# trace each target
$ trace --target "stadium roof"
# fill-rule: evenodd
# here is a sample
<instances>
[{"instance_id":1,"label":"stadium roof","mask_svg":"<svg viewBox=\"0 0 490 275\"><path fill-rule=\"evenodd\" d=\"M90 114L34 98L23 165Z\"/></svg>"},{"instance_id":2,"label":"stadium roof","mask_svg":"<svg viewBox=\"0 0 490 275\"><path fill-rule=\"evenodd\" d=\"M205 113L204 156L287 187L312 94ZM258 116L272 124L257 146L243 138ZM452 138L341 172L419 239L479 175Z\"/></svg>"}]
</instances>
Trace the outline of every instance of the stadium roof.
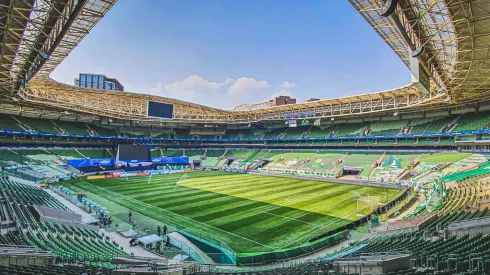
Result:
<instances>
[{"instance_id":1,"label":"stadium roof","mask_svg":"<svg viewBox=\"0 0 490 275\"><path fill-rule=\"evenodd\" d=\"M1 30L0 34L1 44L0 88L3 96L13 95L17 92L26 84L31 81L49 79L49 75L64 58L71 52L113 5L116 1L104 0L0 0L1 20L0 26Z\"/></svg>"},{"instance_id":2,"label":"stadium roof","mask_svg":"<svg viewBox=\"0 0 490 275\"><path fill-rule=\"evenodd\" d=\"M3 32L1 49L0 88L3 102L19 105L27 105L60 112L67 110L113 118L137 120L156 120L146 116L147 101L150 100L175 104L175 121L191 122L242 123L284 119L289 115L299 113L308 118L337 117L394 112L430 110L435 106L446 107L458 104L479 102L490 98L490 0L401 0L393 17L381 17L381 0L348 0L409 67L411 52L418 48L424 49L418 58L426 71L431 72L432 84L429 93L421 93L413 83L396 89L374 93L273 107L263 104L261 108L246 105L233 111L227 111L169 98L138 94L85 89L59 83L48 77L54 69L109 10L117 0L79 0L47 1L25 0L0 0L0 8L7 16L1 17Z\"/></svg>"},{"instance_id":3,"label":"stadium roof","mask_svg":"<svg viewBox=\"0 0 490 275\"><path fill-rule=\"evenodd\" d=\"M358 11L409 67L410 50L414 51L418 46L424 49L419 59L433 76L433 82L447 91L455 101L462 101L468 99L474 100L475 98L488 99L490 94L490 1L484 0L407 0L399 1L395 15L390 17L383 17L380 13L380 0L349 0ZM396 18L403 24L402 28L398 28Z\"/></svg>"}]
</instances>

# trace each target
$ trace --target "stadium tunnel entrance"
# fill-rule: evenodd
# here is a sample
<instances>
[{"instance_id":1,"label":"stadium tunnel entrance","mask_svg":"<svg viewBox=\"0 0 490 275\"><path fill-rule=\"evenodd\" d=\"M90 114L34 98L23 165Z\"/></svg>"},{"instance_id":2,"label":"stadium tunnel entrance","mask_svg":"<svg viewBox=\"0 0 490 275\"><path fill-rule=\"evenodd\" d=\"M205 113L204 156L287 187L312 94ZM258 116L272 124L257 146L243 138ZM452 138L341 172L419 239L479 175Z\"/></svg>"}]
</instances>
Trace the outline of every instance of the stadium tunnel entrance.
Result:
<instances>
[{"instance_id":1,"label":"stadium tunnel entrance","mask_svg":"<svg viewBox=\"0 0 490 275\"><path fill-rule=\"evenodd\" d=\"M193 160L192 163L194 168L200 168L202 167L201 162L201 160Z\"/></svg>"},{"instance_id":2,"label":"stadium tunnel entrance","mask_svg":"<svg viewBox=\"0 0 490 275\"><path fill-rule=\"evenodd\" d=\"M273 160L267 159L260 159L262 160L257 160L252 164L250 168L252 169L256 169L264 167Z\"/></svg>"},{"instance_id":3,"label":"stadium tunnel entrance","mask_svg":"<svg viewBox=\"0 0 490 275\"><path fill-rule=\"evenodd\" d=\"M346 166L342 168L341 173L339 176L348 176L350 175L357 176L362 172L363 168L353 167L348 167Z\"/></svg>"},{"instance_id":4,"label":"stadium tunnel entrance","mask_svg":"<svg viewBox=\"0 0 490 275\"><path fill-rule=\"evenodd\" d=\"M197 247L216 263L220 264L235 265L236 263L236 259L231 259L232 255L228 255L228 253L225 253L223 248L219 246L200 238L195 237L190 234L180 231L180 233L186 237L188 241L189 241Z\"/></svg>"}]
</instances>

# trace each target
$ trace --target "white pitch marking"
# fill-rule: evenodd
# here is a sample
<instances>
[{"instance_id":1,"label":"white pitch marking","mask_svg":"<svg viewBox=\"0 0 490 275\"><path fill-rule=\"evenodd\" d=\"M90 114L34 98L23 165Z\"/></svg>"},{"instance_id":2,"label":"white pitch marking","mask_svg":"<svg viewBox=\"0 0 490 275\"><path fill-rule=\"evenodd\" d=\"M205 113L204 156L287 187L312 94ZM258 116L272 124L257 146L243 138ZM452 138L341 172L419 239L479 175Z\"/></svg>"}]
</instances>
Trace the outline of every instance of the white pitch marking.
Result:
<instances>
[{"instance_id":1,"label":"white pitch marking","mask_svg":"<svg viewBox=\"0 0 490 275\"><path fill-rule=\"evenodd\" d=\"M356 199L353 199L346 201L342 203L337 204L328 208L324 210L326 212L331 209L335 208L341 205L349 203L353 201L356 201Z\"/></svg>"},{"instance_id":2,"label":"white pitch marking","mask_svg":"<svg viewBox=\"0 0 490 275\"><path fill-rule=\"evenodd\" d=\"M184 173L178 181L177 180L173 191L175 191L177 187L178 186L180 181L184 178L184 175L187 179L187 175Z\"/></svg>"},{"instance_id":3,"label":"white pitch marking","mask_svg":"<svg viewBox=\"0 0 490 275\"><path fill-rule=\"evenodd\" d=\"M329 190L325 190L325 191L317 193L300 195L296 196L289 196L285 199L288 204L284 204L287 205L300 201L301 201L305 199L309 199L325 195L326 195L332 192Z\"/></svg>"}]
</instances>

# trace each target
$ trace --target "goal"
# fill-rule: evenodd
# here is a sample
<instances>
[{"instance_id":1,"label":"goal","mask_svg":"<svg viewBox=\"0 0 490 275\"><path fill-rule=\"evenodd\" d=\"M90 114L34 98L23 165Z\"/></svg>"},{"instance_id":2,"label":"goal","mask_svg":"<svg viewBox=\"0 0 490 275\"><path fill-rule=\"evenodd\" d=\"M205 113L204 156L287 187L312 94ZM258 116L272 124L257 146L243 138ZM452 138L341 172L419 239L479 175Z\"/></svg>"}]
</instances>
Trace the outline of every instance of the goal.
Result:
<instances>
[{"instance_id":1,"label":"goal","mask_svg":"<svg viewBox=\"0 0 490 275\"><path fill-rule=\"evenodd\" d=\"M380 197L378 196L363 196L365 197L358 198L357 201L357 211L363 210L364 209L368 209L372 211L377 208L380 203Z\"/></svg>"}]
</instances>

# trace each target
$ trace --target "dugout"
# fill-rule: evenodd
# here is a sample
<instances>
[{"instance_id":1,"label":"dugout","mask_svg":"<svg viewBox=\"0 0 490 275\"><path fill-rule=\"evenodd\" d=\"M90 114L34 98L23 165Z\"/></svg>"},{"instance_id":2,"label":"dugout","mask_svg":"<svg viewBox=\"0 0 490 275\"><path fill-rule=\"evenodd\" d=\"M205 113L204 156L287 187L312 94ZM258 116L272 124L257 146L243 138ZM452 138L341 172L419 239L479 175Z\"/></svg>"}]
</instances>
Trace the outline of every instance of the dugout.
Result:
<instances>
[{"instance_id":1,"label":"dugout","mask_svg":"<svg viewBox=\"0 0 490 275\"><path fill-rule=\"evenodd\" d=\"M198 169L202 167L202 163L201 160L192 160L192 164L195 169Z\"/></svg>"},{"instance_id":2,"label":"dugout","mask_svg":"<svg viewBox=\"0 0 490 275\"><path fill-rule=\"evenodd\" d=\"M362 172L363 168L355 167L343 166L338 176L347 176L352 175L357 176Z\"/></svg>"}]
</instances>

